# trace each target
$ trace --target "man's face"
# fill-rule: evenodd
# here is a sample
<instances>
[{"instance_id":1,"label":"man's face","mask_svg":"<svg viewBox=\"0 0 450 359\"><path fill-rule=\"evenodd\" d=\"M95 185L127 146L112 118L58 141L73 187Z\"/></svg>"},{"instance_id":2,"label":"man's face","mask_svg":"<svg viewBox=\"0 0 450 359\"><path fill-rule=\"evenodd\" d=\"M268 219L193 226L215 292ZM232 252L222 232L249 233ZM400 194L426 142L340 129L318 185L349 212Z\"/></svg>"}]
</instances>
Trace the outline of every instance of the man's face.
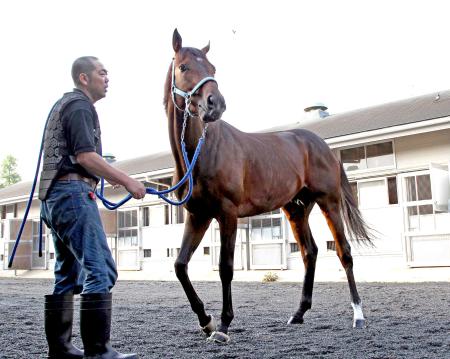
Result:
<instances>
[{"instance_id":1,"label":"man's face","mask_svg":"<svg viewBox=\"0 0 450 359\"><path fill-rule=\"evenodd\" d=\"M101 99L106 96L108 85L109 80L107 75L108 73L104 66L98 61L94 61L95 68L87 77L87 85L86 89L92 97L93 103Z\"/></svg>"}]
</instances>

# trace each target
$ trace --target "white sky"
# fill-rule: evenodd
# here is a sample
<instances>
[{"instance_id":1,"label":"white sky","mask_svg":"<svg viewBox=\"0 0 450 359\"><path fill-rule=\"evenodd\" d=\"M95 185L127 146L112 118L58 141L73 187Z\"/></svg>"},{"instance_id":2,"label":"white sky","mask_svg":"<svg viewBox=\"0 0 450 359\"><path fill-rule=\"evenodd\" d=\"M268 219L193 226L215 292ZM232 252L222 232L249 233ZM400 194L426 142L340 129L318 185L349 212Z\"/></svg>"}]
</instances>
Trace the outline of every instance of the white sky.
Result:
<instances>
[{"instance_id":1,"label":"white sky","mask_svg":"<svg viewBox=\"0 0 450 359\"><path fill-rule=\"evenodd\" d=\"M113 154L120 160L168 150L167 122L162 104L164 80L173 54L172 32L176 26L183 38L183 45L201 48L211 41L211 49L208 56L217 69L216 77L227 104L223 119L244 131L254 131L301 120L304 107L319 102L326 104L331 114L449 89L450 49L448 37L450 33L450 3L446 1L376 1L222 0L159 1L43 0L0 1L0 36L1 42L0 65L0 161L9 153L18 159L18 169L23 180L31 180L34 174L43 128L48 112L55 101L72 87L70 71L73 60L79 56L92 55L99 57L109 71L110 82L107 97L96 104L102 127L103 150Z\"/></svg>"}]
</instances>

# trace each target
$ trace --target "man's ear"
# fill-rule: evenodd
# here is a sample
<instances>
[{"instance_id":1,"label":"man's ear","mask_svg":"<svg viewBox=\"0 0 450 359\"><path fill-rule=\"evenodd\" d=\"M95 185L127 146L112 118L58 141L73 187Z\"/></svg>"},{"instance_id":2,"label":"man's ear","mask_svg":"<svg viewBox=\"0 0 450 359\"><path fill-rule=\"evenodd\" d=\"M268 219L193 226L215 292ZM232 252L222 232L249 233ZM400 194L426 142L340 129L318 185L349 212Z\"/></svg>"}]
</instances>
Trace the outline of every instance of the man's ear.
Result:
<instances>
[{"instance_id":1,"label":"man's ear","mask_svg":"<svg viewBox=\"0 0 450 359\"><path fill-rule=\"evenodd\" d=\"M85 73L80 73L79 77L79 81L82 85L87 86L88 82L89 82L89 78L87 74Z\"/></svg>"}]
</instances>

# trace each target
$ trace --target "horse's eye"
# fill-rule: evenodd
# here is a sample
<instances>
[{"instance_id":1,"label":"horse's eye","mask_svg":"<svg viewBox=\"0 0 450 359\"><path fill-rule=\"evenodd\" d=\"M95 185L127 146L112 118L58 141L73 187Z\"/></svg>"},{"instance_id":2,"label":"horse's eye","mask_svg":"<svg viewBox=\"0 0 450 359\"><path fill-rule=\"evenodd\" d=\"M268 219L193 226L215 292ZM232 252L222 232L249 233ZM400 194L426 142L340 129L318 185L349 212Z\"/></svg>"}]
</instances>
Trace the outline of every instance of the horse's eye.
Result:
<instances>
[{"instance_id":1,"label":"horse's eye","mask_svg":"<svg viewBox=\"0 0 450 359\"><path fill-rule=\"evenodd\" d=\"M182 63L179 67L179 68L181 72L185 72L188 68L187 65L183 64Z\"/></svg>"}]
</instances>

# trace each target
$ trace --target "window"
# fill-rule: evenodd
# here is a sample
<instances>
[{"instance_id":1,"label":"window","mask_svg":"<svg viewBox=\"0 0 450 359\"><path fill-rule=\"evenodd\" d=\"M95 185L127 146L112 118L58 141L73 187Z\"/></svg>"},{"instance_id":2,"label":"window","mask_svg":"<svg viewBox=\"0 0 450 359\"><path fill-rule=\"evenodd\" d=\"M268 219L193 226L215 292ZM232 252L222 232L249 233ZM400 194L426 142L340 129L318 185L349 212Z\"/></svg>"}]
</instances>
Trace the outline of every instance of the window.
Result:
<instances>
[{"instance_id":1,"label":"window","mask_svg":"<svg viewBox=\"0 0 450 359\"><path fill-rule=\"evenodd\" d=\"M150 212L149 207L143 207L142 210L142 226L146 227L150 225Z\"/></svg>"},{"instance_id":2,"label":"window","mask_svg":"<svg viewBox=\"0 0 450 359\"><path fill-rule=\"evenodd\" d=\"M151 249L144 249L144 258L150 258L151 256Z\"/></svg>"},{"instance_id":3,"label":"window","mask_svg":"<svg viewBox=\"0 0 450 359\"><path fill-rule=\"evenodd\" d=\"M0 261L4 261L4 256L2 253L0 256Z\"/></svg>"},{"instance_id":4,"label":"window","mask_svg":"<svg viewBox=\"0 0 450 359\"><path fill-rule=\"evenodd\" d=\"M281 218L273 218L251 219L251 232L252 240L265 240L280 239L282 235L281 224Z\"/></svg>"},{"instance_id":5,"label":"window","mask_svg":"<svg viewBox=\"0 0 450 359\"><path fill-rule=\"evenodd\" d=\"M299 248L298 243L289 243L290 245L290 252L292 253L299 252Z\"/></svg>"},{"instance_id":6,"label":"window","mask_svg":"<svg viewBox=\"0 0 450 359\"><path fill-rule=\"evenodd\" d=\"M154 226L165 225L170 224L170 210L169 205L166 204L162 205L157 205L142 207L141 214L142 212L142 226Z\"/></svg>"},{"instance_id":7,"label":"window","mask_svg":"<svg viewBox=\"0 0 450 359\"><path fill-rule=\"evenodd\" d=\"M441 184L437 184L433 182L433 171L413 174L405 176L403 180L403 194L405 209L404 213L406 220L406 231L413 232L432 233L435 231L444 231L446 232L450 230L450 213L446 211L442 211L435 203L434 192L439 192Z\"/></svg>"},{"instance_id":8,"label":"window","mask_svg":"<svg viewBox=\"0 0 450 359\"><path fill-rule=\"evenodd\" d=\"M336 251L336 245L335 241L328 241L326 242L327 250L328 251Z\"/></svg>"},{"instance_id":9,"label":"window","mask_svg":"<svg viewBox=\"0 0 450 359\"><path fill-rule=\"evenodd\" d=\"M251 241L268 240L277 240L282 238L282 228L281 213L281 209L278 209L271 212L266 213L258 217L250 218L251 234Z\"/></svg>"},{"instance_id":10,"label":"window","mask_svg":"<svg viewBox=\"0 0 450 359\"><path fill-rule=\"evenodd\" d=\"M17 216L17 204L10 204L5 206L5 218L8 219L16 218Z\"/></svg>"},{"instance_id":11,"label":"window","mask_svg":"<svg viewBox=\"0 0 450 359\"><path fill-rule=\"evenodd\" d=\"M50 252L49 255L49 259L53 260L55 258L55 254L52 252Z\"/></svg>"},{"instance_id":12,"label":"window","mask_svg":"<svg viewBox=\"0 0 450 359\"><path fill-rule=\"evenodd\" d=\"M204 247L203 250L203 254L206 255L210 255L210 247Z\"/></svg>"},{"instance_id":13,"label":"window","mask_svg":"<svg viewBox=\"0 0 450 359\"><path fill-rule=\"evenodd\" d=\"M407 225L409 231L418 231L435 230L435 223L434 212L432 202L431 183L429 174L420 174L422 175L417 175L405 177L404 181L405 187Z\"/></svg>"},{"instance_id":14,"label":"window","mask_svg":"<svg viewBox=\"0 0 450 359\"><path fill-rule=\"evenodd\" d=\"M34 253L38 253L39 249L39 240L40 236L39 229L39 221L32 221L32 235L33 247L32 249ZM45 231L45 225L43 229L42 227L43 232L42 243L42 250L44 253L45 249L45 239L44 235Z\"/></svg>"},{"instance_id":15,"label":"window","mask_svg":"<svg viewBox=\"0 0 450 359\"><path fill-rule=\"evenodd\" d=\"M131 210L118 211L118 248L131 247L138 247L138 209L133 209Z\"/></svg>"},{"instance_id":16,"label":"window","mask_svg":"<svg viewBox=\"0 0 450 359\"><path fill-rule=\"evenodd\" d=\"M352 193L356 204L358 204L359 203L358 188L357 182L352 182L350 183L351 191Z\"/></svg>"},{"instance_id":17,"label":"window","mask_svg":"<svg viewBox=\"0 0 450 359\"><path fill-rule=\"evenodd\" d=\"M174 223L181 224L179 223L184 223L184 210L183 206L175 206L175 216Z\"/></svg>"},{"instance_id":18,"label":"window","mask_svg":"<svg viewBox=\"0 0 450 359\"><path fill-rule=\"evenodd\" d=\"M385 167L394 165L394 161L393 146L392 142L385 142L361 146L340 150L341 161L346 171L350 171L367 169Z\"/></svg>"},{"instance_id":19,"label":"window","mask_svg":"<svg viewBox=\"0 0 450 359\"><path fill-rule=\"evenodd\" d=\"M178 256L180 252L180 248L167 248L167 257L176 257Z\"/></svg>"},{"instance_id":20,"label":"window","mask_svg":"<svg viewBox=\"0 0 450 359\"><path fill-rule=\"evenodd\" d=\"M132 210L118 211L119 223L119 228L122 228L137 227L137 210L136 209Z\"/></svg>"},{"instance_id":21,"label":"window","mask_svg":"<svg viewBox=\"0 0 450 359\"><path fill-rule=\"evenodd\" d=\"M396 177L389 177L387 178L388 192L388 198L389 204L398 204L398 198L397 185L397 181Z\"/></svg>"}]
</instances>

